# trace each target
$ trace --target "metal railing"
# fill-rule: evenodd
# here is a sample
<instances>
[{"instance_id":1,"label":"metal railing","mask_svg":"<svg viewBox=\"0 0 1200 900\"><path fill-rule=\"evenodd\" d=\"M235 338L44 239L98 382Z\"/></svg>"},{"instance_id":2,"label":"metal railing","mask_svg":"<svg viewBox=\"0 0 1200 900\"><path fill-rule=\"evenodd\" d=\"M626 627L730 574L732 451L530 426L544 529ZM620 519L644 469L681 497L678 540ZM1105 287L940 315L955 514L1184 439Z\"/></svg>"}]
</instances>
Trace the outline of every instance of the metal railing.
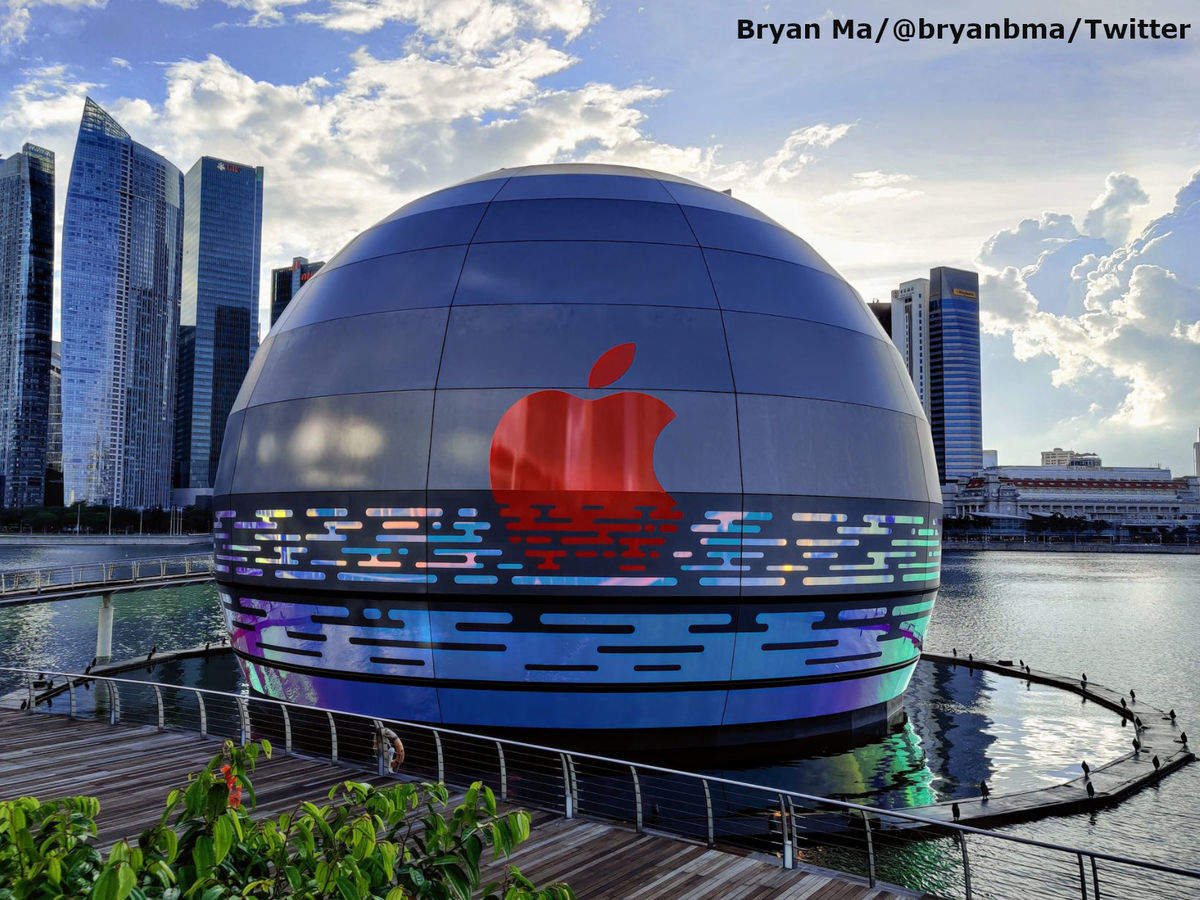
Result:
<instances>
[{"instance_id":1,"label":"metal railing","mask_svg":"<svg viewBox=\"0 0 1200 900\"><path fill-rule=\"evenodd\" d=\"M133 586L140 582L169 580L175 578L183 579L213 574L213 557L211 553L148 558L136 558L81 564L71 566L0 571L0 601L8 596L49 593L65 590L94 587L98 590Z\"/></svg>"},{"instance_id":2,"label":"metal railing","mask_svg":"<svg viewBox=\"0 0 1200 900\"><path fill-rule=\"evenodd\" d=\"M940 821L909 812L878 808L729 779L417 723L381 719L268 698L125 678L0 667L24 683L25 706L32 711L65 700L68 715L167 729L194 730L204 736L245 742L265 738L286 753L389 774L394 752L381 733L386 726L400 737L406 752L396 777L420 777L462 786L477 780L488 783L503 801L553 811L571 819L580 816L632 825L637 831L661 834L712 846L728 846L771 854L785 867L814 866L877 884L894 885L940 897L1009 897L1194 896L1200 893L1200 871Z\"/></svg>"}]
</instances>

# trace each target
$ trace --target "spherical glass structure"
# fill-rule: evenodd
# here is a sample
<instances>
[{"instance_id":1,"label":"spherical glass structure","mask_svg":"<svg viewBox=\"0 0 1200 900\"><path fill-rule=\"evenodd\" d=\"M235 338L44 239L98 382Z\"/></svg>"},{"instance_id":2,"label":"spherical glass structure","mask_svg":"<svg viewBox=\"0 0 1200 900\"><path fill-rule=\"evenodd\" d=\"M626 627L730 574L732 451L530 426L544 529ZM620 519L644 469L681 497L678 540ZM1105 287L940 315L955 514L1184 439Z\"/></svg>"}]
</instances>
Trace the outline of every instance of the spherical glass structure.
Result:
<instances>
[{"instance_id":1,"label":"spherical glass structure","mask_svg":"<svg viewBox=\"0 0 1200 900\"><path fill-rule=\"evenodd\" d=\"M277 697L375 715L468 727L637 736L647 746L780 738L877 721L895 707L916 662L938 585L940 494L928 424L900 357L859 296L809 245L745 203L677 177L616 166L549 165L494 172L416 200L358 236L302 288L260 347L228 422L215 491L218 582L233 647L255 689Z\"/></svg>"}]
</instances>

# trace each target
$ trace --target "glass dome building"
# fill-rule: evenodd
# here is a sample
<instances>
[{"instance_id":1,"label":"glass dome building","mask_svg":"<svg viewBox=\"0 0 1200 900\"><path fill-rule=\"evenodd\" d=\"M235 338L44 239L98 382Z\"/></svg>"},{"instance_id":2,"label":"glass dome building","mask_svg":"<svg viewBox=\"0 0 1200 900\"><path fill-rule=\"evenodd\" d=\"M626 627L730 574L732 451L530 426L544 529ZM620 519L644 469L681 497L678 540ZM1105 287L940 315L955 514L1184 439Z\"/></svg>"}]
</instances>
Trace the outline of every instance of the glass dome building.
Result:
<instances>
[{"instance_id":1,"label":"glass dome building","mask_svg":"<svg viewBox=\"0 0 1200 900\"><path fill-rule=\"evenodd\" d=\"M417 199L358 236L301 289L256 354L228 423L214 494L218 585L233 647L254 689L275 697L374 715L483 729L632 740L644 747L696 746L786 738L877 723L896 710L917 660L939 582L940 493L929 426L900 357L859 296L809 245L747 204L684 179L636 168L571 164L501 170Z\"/></svg>"}]
</instances>

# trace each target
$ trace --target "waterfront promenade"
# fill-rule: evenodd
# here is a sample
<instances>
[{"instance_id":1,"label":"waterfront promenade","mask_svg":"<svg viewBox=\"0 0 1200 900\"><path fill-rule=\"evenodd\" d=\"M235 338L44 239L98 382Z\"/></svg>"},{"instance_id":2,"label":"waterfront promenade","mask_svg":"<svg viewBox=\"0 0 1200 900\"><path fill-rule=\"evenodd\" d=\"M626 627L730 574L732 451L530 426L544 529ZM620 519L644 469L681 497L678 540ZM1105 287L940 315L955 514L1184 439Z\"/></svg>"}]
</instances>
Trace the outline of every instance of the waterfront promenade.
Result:
<instances>
[{"instance_id":1,"label":"waterfront promenade","mask_svg":"<svg viewBox=\"0 0 1200 900\"><path fill-rule=\"evenodd\" d=\"M755 854L742 854L601 822L565 818L544 810L533 810L532 836L508 858L485 865L484 880L497 877L512 863L538 884L567 880L579 897L670 898L812 898L816 900L887 900L918 895L891 889L873 888L844 876L801 866L789 870ZM0 728L5 736L5 756L0 765L0 800L31 793L45 799L86 793L100 798L97 842L105 847L122 838L133 838L159 814L167 792L205 765L219 744L188 733L73 719L52 714L0 709ZM300 800L322 801L333 786L349 778L380 784L387 779L325 761L279 754L260 763L253 777L258 800L257 815L276 815L291 810Z\"/></svg>"}]
</instances>

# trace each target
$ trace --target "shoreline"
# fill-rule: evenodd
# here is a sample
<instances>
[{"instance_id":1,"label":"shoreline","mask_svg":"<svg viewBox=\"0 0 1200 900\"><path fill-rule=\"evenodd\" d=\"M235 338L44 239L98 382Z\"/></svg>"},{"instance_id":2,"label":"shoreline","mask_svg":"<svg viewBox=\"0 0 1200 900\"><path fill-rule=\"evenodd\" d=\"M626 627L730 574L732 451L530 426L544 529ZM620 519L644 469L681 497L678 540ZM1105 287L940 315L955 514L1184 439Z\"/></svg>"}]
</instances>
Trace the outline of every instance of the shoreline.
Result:
<instances>
[{"instance_id":1,"label":"shoreline","mask_svg":"<svg viewBox=\"0 0 1200 900\"><path fill-rule=\"evenodd\" d=\"M159 544L182 545L211 544L211 534L206 533L182 535L158 534L110 535L106 534L90 535L56 534L0 533L0 546L89 546L143 544Z\"/></svg>"},{"instance_id":2,"label":"shoreline","mask_svg":"<svg viewBox=\"0 0 1200 900\"><path fill-rule=\"evenodd\" d=\"M1128 554L1200 555L1200 544L1185 545L1169 544L1113 544L1104 542L1056 543L1009 541L951 540L945 538L942 542L943 552L991 551L1022 552L1095 553Z\"/></svg>"}]
</instances>

